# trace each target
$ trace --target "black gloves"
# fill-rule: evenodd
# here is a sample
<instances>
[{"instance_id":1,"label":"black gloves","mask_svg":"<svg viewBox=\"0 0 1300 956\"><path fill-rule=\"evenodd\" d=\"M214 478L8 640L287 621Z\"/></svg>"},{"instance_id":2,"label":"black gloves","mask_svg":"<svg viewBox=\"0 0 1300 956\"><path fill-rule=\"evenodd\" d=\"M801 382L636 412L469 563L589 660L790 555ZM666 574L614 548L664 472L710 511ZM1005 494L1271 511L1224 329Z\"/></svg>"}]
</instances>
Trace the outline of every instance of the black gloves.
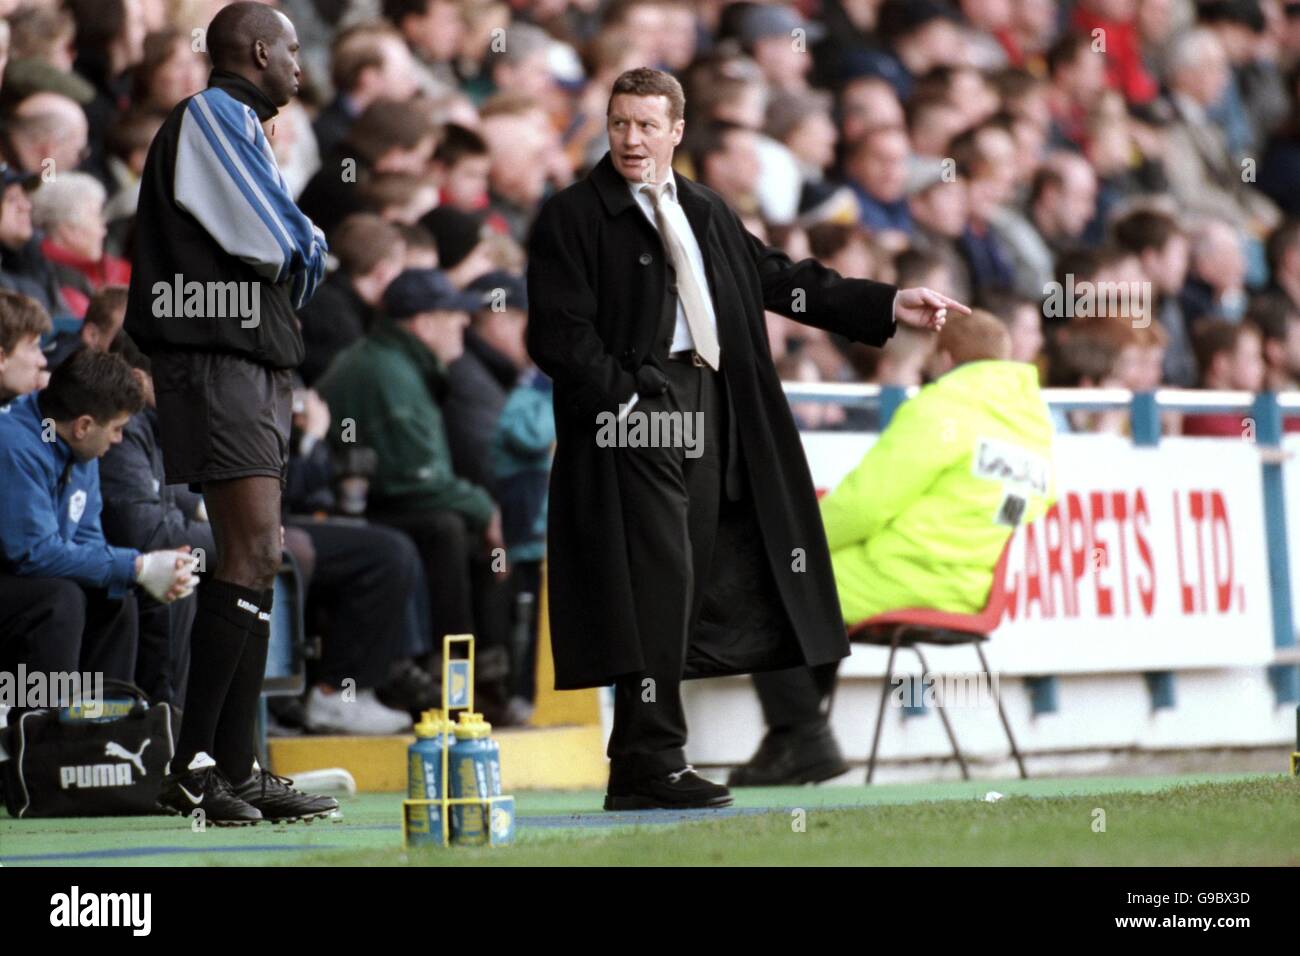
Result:
<instances>
[{"instance_id":1,"label":"black gloves","mask_svg":"<svg viewBox=\"0 0 1300 956\"><path fill-rule=\"evenodd\" d=\"M660 395L667 389L668 379L664 372L652 365L646 364L638 368L635 374L637 394L642 398L650 398Z\"/></svg>"}]
</instances>

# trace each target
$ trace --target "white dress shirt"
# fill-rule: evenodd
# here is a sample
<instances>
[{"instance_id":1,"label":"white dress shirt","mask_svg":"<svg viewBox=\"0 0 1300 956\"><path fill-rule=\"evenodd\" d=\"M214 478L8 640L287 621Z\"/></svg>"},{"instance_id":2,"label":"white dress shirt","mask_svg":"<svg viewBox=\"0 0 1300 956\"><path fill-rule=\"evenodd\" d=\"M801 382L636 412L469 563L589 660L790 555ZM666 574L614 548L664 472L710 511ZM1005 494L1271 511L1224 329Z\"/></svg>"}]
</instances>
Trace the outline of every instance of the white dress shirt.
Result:
<instances>
[{"instance_id":1,"label":"white dress shirt","mask_svg":"<svg viewBox=\"0 0 1300 956\"><path fill-rule=\"evenodd\" d=\"M696 282L703 295L708 313L708 321L712 322L716 336L717 323L712 296L699 243L677 199L675 178L670 168L666 179L668 186L660 201L665 216L676 231L687 252ZM677 300L675 329L669 351L674 352L695 348L686 318L680 295ZM641 209L653 227L658 230L652 199L649 195L640 191L644 183L637 181L628 181L629 188ZM671 264L665 246L665 260Z\"/></svg>"},{"instance_id":2,"label":"white dress shirt","mask_svg":"<svg viewBox=\"0 0 1300 956\"><path fill-rule=\"evenodd\" d=\"M703 259L697 239L677 199L675 178L670 167L667 176L669 186L661 200L665 214L677 229L690 259L697 283L704 296L710 319L717 328L712 294L706 277ZM676 352L694 347L680 296L677 301L675 330L669 352ZM628 181L629 189L649 222L658 232L653 203L650 196L640 191L644 183L637 181ZM891 320L896 330L896 322L897 292L891 304ZM635 393L623 410L624 416L637 401Z\"/></svg>"}]
</instances>

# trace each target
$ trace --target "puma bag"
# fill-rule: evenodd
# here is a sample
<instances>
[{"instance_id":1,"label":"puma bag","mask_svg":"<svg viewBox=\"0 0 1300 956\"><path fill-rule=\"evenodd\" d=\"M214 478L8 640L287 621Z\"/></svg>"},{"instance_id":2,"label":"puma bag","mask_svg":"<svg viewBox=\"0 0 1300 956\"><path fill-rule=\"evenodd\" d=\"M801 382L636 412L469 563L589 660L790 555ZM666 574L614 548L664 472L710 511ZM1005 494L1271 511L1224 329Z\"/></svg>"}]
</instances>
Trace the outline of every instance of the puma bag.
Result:
<instances>
[{"instance_id":1,"label":"puma bag","mask_svg":"<svg viewBox=\"0 0 1300 956\"><path fill-rule=\"evenodd\" d=\"M0 764L3 773L5 801L11 817L71 817L152 814L161 812L158 802L162 781L174 752L174 710L167 702L151 705L139 687L122 681L105 680L102 711L78 707L32 710L10 715L4 741L9 760Z\"/></svg>"}]
</instances>

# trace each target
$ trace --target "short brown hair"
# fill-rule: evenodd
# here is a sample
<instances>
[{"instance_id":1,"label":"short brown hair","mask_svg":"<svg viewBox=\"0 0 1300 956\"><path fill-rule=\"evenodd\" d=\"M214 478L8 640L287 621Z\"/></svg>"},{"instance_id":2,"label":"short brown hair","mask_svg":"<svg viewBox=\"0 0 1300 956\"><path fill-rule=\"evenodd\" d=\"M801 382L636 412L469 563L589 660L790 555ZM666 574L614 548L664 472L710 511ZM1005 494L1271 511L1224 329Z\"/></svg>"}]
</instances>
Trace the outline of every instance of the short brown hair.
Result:
<instances>
[{"instance_id":1,"label":"short brown hair","mask_svg":"<svg viewBox=\"0 0 1300 956\"><path fill-rule=\"evenodd\" d=\"M166 26L161 29L147 34L144 39L142 49L142 60L132 69L132 83L131 102L138 104L147 103L150 87L156 76L169 62L175 54L177 46L184 42L188 46L192 41L189 33L174 26Z\"/></svg>"},{"instance_id":2,"label":"short brown hair","mask_svg":"<svg viewBox=\"0 0 1300 956\"><path fill-rule=\"evenodd\" d=\"M1088 36L1076 33L1066 33L1055 42L1049 49L1046 56L1046 61L1048 76L1054 78L1059 71L1074 65L1082 54L1091 53L1091 41Z\"/></svg>"},{"instance_id":3,"label":"short brown hair","mask_svg":"<svg viewBox=\"0 0 1300 956\"><path fill-rule=\"evenodd\" d=\"M1245 334L1253 334L1263 339L1261 331L1253 322L1246 321L1236 324L1220 319L1203 319L1196 325L1192 338L1193 350L1197 360L1202 380L1209 371L1215 358L1222 353L1235 351L1241 336Z\"/></svg>"},{"instance_id":4,"label":"short brown hair","mask_svg":"<svg viewBox=\"0 0 1300 956\"><path fill-rule=\"evenodd\" d=\"M426 112L413 102L381 99L370 104L350 128L345 145L352 150L367 164L372 164L392 148L413 149L437 131Z\"/></svg>"},{"instance_id":5,"label":"short brown hair","mask_svg":"<svg viewBox=\"0 0 1300 956\"><path fill-rule=\"evenodd\" d=\"M855 241L869 242L869 235L856 223L823 222L815 225L806 230L810 251L813 258L824 262L834 257Z\"/></svg>"},{"instance_id":6,"label":"short brown hair","mask_svg":"<svg viewBox=\"0 0 1300 956\"><path fill-rule=\"evenodd\" d=\"M1181 234L1178 224L1171 215L1152 209L1138 209L1116 222L1113 228L1114 242L1122 248L1139 255L1147 250L1163 250L1171 239Z\"/></svg>"},{"instance_id":7,"label":"short brown hair","mask_svg":"<svg viewBox=\"0 0 1300 956\"><path fill-rule=\"evenodd\" d=\"M84 322L95 327L105 334L115 326L114 313L120 310L125 310L128 298L128 287L120 285L105 287L92 297L85 313Z\"/></svg>"},{"instance_id":8,"label":"short brown hair","mask_svg":"<svg viewBox=\"0 0 1300 956\"><path fill-rule=\"evenodd\" d=\"M638 67L624 72L614 81L607 106L607 116L614 97L621 94L637 96L665 96L668 100L670 121L675 122L684 118L685 106L685 96L681 85L677 79L667 72L645 67Z\"/></svg>"},{"instance_id":9,"label":"short brown hair","mask_svg":"<svg viewBox=\"0 0 1300 956\"><path fill-rule=\"evenodd\" d=\"M435 152L434 160L449 169L454 167L464 159L489 156L489 149L486 142L480 134L475 131L453 123L449 123L444 126L439 144Z\"/></svg>"},{"instance_id":10,"label":"short brown hair","mask_svg":"<svg viewBox=\"0 0 1300 956\"><path fill-rule=\"evenodd\" d=\"M1022 68L1009 68L994 73L990 78L994 87L997 91L1005 108L1014 113L1019 109L1022 101L1047 86L1045 80Z\"/></svg>"},{"instance_id":11,"label":"short brown hair","mask_svg":"<svg viewBox=\"0 0 1300 956\"><path fill-rule=\"evenodd\" d=\"M926 278L937 268L948 268L947 262L937 254L923 251L915 248L906 248L894 257L895 283L901 288L926 284Z\"/></svg>"},{"instance_id":12,"label":"short brown hair","mask_svg":"<svg viewBox=\"0 0 1300 956\"><path fill-rule=\"evenodd\" d=\"M129 160L132 153L142 150L147 150L165 117L154 112L133 108L119 115L108 129L105 138L105 148L109 154L125 161Z\"/></svg>"},{"instance_id":13,"label":"short brown hair","mask_svg":"<svg viewBox=\"0 0 1300 956\"><path fill-rule=\"evenodd\" d=\"M144 407L144 395L128 364L120 355L83 348L75 352L55 369L48 385L38 396L41 412L59 422L71 421L88 414L102 426L123 413L136 414Z\"/></svg>"},{"instance_id":14,"label":"short brown hair","mask_svg":"<svg viewBox=\"0 0 1300 956\"><path fill-rule=\"evenodd\" d=\"M1059 330L1049 340L1048 384L1057 387L1080 387L1085 380L1095 384L1105 380L1113 373L1120 349L1115 340L1104 335L1103 323L1093 323L1086 326L1068 326Z\"/></svg>"},{"instance_id":15,"label":"short brown hair","mask_svg":"<svg viewBox=\"0 0 1300 956\"><path fill-rule=\"evenodd\" d=\"M395 254L397 249L403 242L403 236L397 227L373 213L355 213L344 218L333 231L329 238L330 251L338 258L341 268L353 276L366 275L381 261Z\"/></svg>"},{"instance_id":16,"label":"short brown hair","mask_svg":"<svg viewBox=\"0 0 1300 956\"><path fill-rule=\"evenodd\" d=\"M507 90L495 93L486 99L479 108L480 119L484 121L499 116L521 116L543 108L542 101L528 93Z\"/></svg>"},{"instance_id":17,"label":"short brown hair","mask_svg":"<svg viewBox=\"0 0 1300 956\"><path fill-rule=\"evenodd\" d=\"M1264 340L1282 341L1286 339L1289 324L1300 321L1300 313L1283 292L1259 294L1251 300L1245 319L1258 327Z\"/></svg>"},{"instance_id":18,"label":"short brown hair","mask_svg":"<svg viewBox=\"0 0 1300 956\"><path fill-rule=\"evenodd\" d=\"M33 298L10 290L0 289L0 349L7 354L14 352L22 340L32 336L42 336L52 331L52 322L44 308Z\"/></svg>"},{"instance_id":19,"label":"short brown hair","mask_svg":"<svg viewBox=\"0 0 1300 956\"><path fill-rule=\"evenodd\" d=\"M10 53L11 59L36 58L46 59L62 40L71 38L75 35L76 25L72 15L63 9L52 9L40 7L27 7L9 14L9 21L11 29Z\"/></svg>"},{"instance_id":20,"label":"short brown hair","mask_svg":"<svg viewBox=\"0 0 1300 956\"><path fill-rule=\"evenodd\" d=\"M944 326L939 333L936 349L950 353L955 365L984 360L1008 360L1011 354L1011 339L1006 326L991 314L976 308L970 315L949 313Z\"/></svg>"},{"instance_id":21,"label":"short brown hair","mask_svg":"<svg viewBox=\"0 0 1300 956\"><path fill-rule=\"evenodd\" d=\"M1151 322L1144 326L1135 325L1130 319L1118 317L1076 318L1069 323L1069 328L1084 327L1089 328L1099 337L1114 346L1117 356L1124 348L1135 346L1143 348L1154 347L1166 348L1168 341L1168 334L1161 325Z\"/></svg>"},{"instance_id":22,"label":"short brown hair","mask_svg":"<svg viewBox=\"0 0 1300 956\"><path fill-rule=\"evenodd\" d=\"M402 34L384 22L359 24L344 31L337 36L332 46L331 59L331 80L336 89L343 92L350 92L354 90L361 75L366 69L381 68L384 62L384 41L388 39L404 42Z\"/></svg>"}]
</instances>

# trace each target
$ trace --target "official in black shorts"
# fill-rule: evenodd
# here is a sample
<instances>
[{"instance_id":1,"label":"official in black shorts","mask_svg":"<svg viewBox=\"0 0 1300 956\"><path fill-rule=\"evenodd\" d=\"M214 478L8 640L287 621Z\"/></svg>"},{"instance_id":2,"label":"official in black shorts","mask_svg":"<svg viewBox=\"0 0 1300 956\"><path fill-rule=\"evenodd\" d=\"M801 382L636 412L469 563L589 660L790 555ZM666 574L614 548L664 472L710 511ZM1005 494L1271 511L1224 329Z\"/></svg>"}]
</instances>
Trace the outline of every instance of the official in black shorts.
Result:
<instances>
[{"instance_id":1,"label":"official in black shorts","mask_svg":"<svg viewBox=\"0 0 1300 956\"><path fill-rule=\"evenodd\" d=\"M164 350L152 357L167 484L187 483L197 492L204 483L256 476L268 476L284 480L287 475L293 382L292 372L286 369L272 369L236 355L207 352Z\"/></svg>"},{"instance_id":2,"label":"official in black shorts","mask_svg":"<svg viewBox=\"0 0 1300 956\"><path fill-rule=\"evenodd\" d=\"M208 822L233 824L320 816L338 808L335 800L304 795L255 765L255 716L265 668L275 576L281 561L281 489L287 466L291 405L290 371L305 357L295 311L311 297L324 272L327 249L323 233L298 208L277 166L268 137L276 114L298 92L297 35L286 16L261 2L238 2L221 9L207 29L207 46L214 67L206 89L175 106L151 144L141 181L126 330L152 360L166 479L201 489L215 537L218 563L199 588L186 707L178 745L160 800L165 807L186 814L202 809Z\"/></svg>"}]
</instances>

